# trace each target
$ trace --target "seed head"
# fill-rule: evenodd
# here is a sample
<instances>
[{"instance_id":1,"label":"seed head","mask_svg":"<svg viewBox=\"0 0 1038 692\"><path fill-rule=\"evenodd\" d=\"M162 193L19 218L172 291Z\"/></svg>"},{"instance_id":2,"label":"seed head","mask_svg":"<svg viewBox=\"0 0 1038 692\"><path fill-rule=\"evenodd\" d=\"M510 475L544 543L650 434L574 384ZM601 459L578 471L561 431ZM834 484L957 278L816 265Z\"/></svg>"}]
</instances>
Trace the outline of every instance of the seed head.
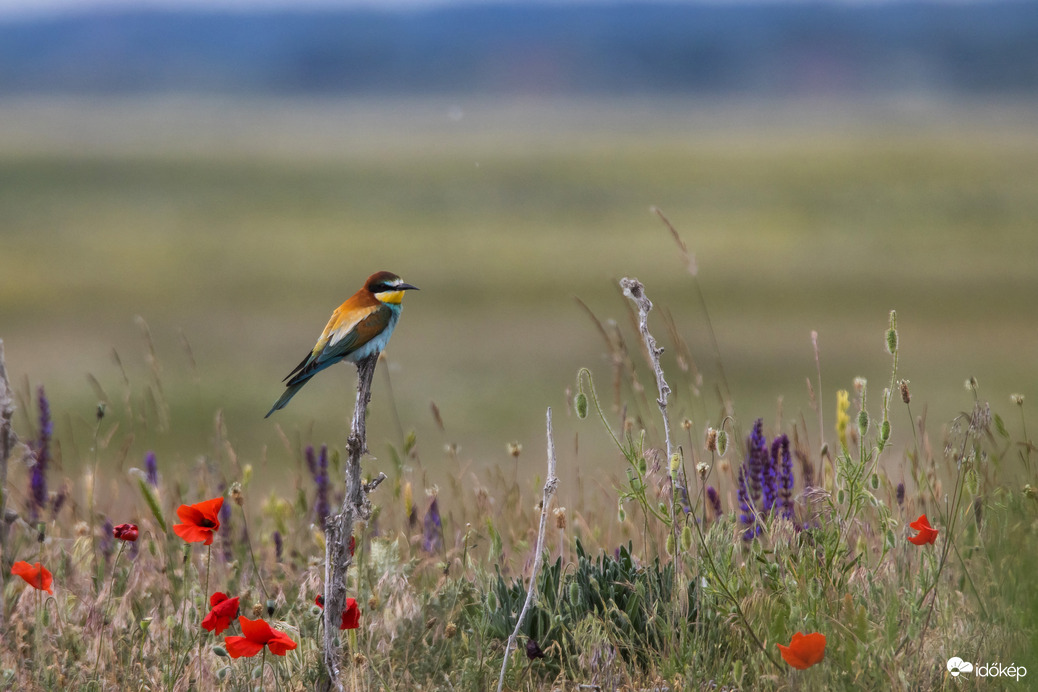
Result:
<instances>
[{"instance_id":1,"label":"seed head","mask_svg":"<svg viewBox=\"0 0 1038 692\"><path fill-rule=\"evenodd\" d=\"M566 507L557 507L553 512L556 523L556 528L560 530L566 530L567 525Z\"/></svg>"},{"instance_id":2,"label":"seed head","mask_svg":"<svg viewBox=\"0 0 1038 692\"><path fill-rule=\"evenodd\" d=\"M718 434L717 430L709 426L706 433L706 447L709 452L717 452L717 442Z\"/></svg>"},{"instance_id":3,"label":"seed head","mask_svg":"<svg viewBox=\"0 0 1038 692\"><path fill-rule=\"evenodd\" d=\"M1020 394L1011 394L1010 397L1012 403L1018 406L1022 406L1024 402L1024 395Z\"/></svg>"},{"instance_id":4,"label":"seed head","mask_svg":"<svg viewBox=\"0 0 1038 692\"><path fill-rule=\"evenodd\" d=\"M517 441L512 441L507 444L507 450L510 456L514 458L518 458L522 451L522 444Z\"/></svg>"},{"instance_id":5,"label":"seed head","mask_svg":"<svg viewBox=\"0 0 1038 692\"><path fill-rule=\"evenodd\" d=\"M243 495L241 483L236 481L232 485L230 489L230 496L234 503L240 507L244 505L244 495Z\"/></svg>"}]
</instances>

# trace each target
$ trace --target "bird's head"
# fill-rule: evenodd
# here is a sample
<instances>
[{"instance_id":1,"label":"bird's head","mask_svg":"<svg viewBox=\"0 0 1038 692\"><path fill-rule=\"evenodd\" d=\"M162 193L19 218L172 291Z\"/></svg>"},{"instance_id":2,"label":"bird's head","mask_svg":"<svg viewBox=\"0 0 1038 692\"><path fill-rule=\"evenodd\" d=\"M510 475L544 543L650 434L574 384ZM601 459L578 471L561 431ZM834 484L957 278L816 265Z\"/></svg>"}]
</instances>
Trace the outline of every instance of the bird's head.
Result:
<instances>
[{"instance_id":1,"label":"bird's head","mask_svg":"<svg viewBox=\"0 0 1038 692\"><path fill-rule=\"evenodd\" d=\"M401 304L405 290L419 290L416 286L405 283L399 276L387 271L381 271L370 276L366 281L365 289L374 295L376 299L383 303L390 304Z\"/></svg>"}]
</instances>

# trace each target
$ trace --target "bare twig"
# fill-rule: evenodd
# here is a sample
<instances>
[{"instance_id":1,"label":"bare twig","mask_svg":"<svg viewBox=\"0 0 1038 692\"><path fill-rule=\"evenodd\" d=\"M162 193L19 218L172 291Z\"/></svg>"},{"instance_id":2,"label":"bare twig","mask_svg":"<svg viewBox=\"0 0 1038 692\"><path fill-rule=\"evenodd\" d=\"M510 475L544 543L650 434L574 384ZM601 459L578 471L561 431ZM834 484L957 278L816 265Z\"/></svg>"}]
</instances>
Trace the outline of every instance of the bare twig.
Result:
<instances>
[{"instance_id":1,"label":"bare twig","mask_svg":"<svg viewBox=\"0 0 1038 692\"><path fill-rule=\"evenodd\" d=\"M665 379L660 362L660 357L665 349L657 346L656 341L648 329L647 319L653 305L645 293L643 284L638 280L625 277L619 281L625 295L635 303L638 309L639 323L639 330L645 346L649 360L655 375L659 395L657 401L662 415L668 461L673 452L667 408L668 399L671 390Z\"/></svg>"},{"instance_id":2,"label":"bare twig","mask_svg":"<svg viewBox=\"0 0 1038 692\"><path fill-rule=\"evenodd\" d=\"M5 365L3 342L0 338L0 564L0 594L4 590L4 576L7 570L7 538L6 503L7 495L6 491L7 465L10 453L17 441L11 425L14 409L13 399L10 392ZM2 602L0 602L0 631L4 631L5 619Z\"/></svg>"},{"instance_id":3,"label":"bare twig","mask_svg":"<svg viewBox=\"0 0 1038 692\"><path fill-rule=\"evenodd\" d=\"M658 346L647 325L648 314L654 306L645 293L644 287L638 280L625 277L619 281L625 295L633 301L638 309L639 329L647 352L647 356L655 374L658 392L657 403L661 413L666 443L668 469L673 467L672 458L675 452L671 439L669 419L667 411L668 398L671 390L665 379L660 359L664 349ZM678 488L683 494L687 494L687 489L673 487L681 485L680 476L672 476L672 485L670 495L671 532L675 547L678 545L679 530L675 507L675 495Z\"/></svg>"},{"instance_id":4,"label":"bare twig","mask_svg":"<svg viewBox=\"0 0 1038 692\"><path fill-rule=\"evenodd\" d=\"M343 690L339 668L340 656L336 639L346 598L346 577L353 558L349 550L349 540L353 533L354 522L358 519L365 520L371 515L371 506L366 495L382 481L378 479L369 484L364 484L361 478L360 458L366 451L366 414L371 395L371 385L378 358L377 353L357 363L358 377L357 398L349 436L347 440L346 493L340 512L326 519L326 552L324 608L323 656L327 677L323 689Z\"/></svg>"},{"instance_id":5,"label":"bare twig","mask_svg":"<svg viewBox=\"0 0 1038 692\"><path fill-rule=\"evenodd\" d=\"M537 576L542 559L549 506L557 488L558 480L556 474L556 460L553 437L551 408L549 406L546 416L547 438L547 459L548 469L547 478L544 486L541 507L541 514L533 564L528 587L527 596L523 607L518 617L516 625L506 644L497 688L498 692L502 690L510 652L515 645L520 630L535 597Z\"/></svg>"}]
</instances>

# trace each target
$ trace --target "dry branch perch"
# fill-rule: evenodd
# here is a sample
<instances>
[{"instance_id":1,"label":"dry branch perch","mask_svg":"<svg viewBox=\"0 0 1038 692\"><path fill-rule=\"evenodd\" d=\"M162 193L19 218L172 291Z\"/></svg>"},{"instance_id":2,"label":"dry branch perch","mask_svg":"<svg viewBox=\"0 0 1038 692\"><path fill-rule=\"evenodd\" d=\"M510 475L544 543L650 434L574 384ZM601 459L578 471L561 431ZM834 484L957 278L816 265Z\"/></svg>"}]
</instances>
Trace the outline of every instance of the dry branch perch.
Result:
<instances>
[{"instance_id":1,"label":"dry branch perch","mask_svg":"<svg viewBox=\"0 0 1038 692\"><path fill-rule=\"evenodd\" d=\"M620 280L620 285L625 295L637 305L639 320L639 330L647 352L647 356L655 374L658 391L657 402L662 416L666 446L668 466L674 464L671 460L675 452L671 440L670 426L667 410L668 398L671 390L665 379L660 359L664 349L658 346L655 339L648 328L648 314L654 306L646 295L643 284L636 279L626 277ZM671 528L675 546L678 546L678 524L675 520L674 492L670 492ZM678 484L677 478L673 478L672 483ZM685 488L679 488L684 492Z\"/></svg>"},{"instance_id":2,"label":"dry branch perch","mask_svg":"<svg viewBox=\"0 0 1038 692\"><path fill-rule=\"evenodd\" d=\"M540 521L534 559L528 587L527 596L522 609L518 617L516 625L506 644L497 688L498 692L502 690L510 652L515 645L520 630L535 597L537 576L542 559L549 506L557 488L558 480L556 474L556 460L553 437L551 408L548 407L546 417L547 439L547 455L548 471L542 497Z\"/></svg>"},{"instance_id":3,"label":"dry branch perch","mask_svg":"<svg viewBox=\"0 0 1038 692\"><path fill-rule=\"evenodd\" d=\"M365 520L370 517L371 507L367 494L375 489L385 478L384 473L366 485L362 480L360 458L366 451L366 411L370 401L372 381L378 358L376 354L357 362L358 378L357 396L350 434L347 440L346 493L340 512L327 518L325 526L326 552L325 572L323 657L328 678L325 682L324 690L336 689L342 690L339 667L340 657L336 639L346 598L346 577L353 558L349 550L349 541L353 533L354 522L358 519Z\"/></svg>"},{"instance_id":4,"label":"dry branch perch","mask_svg":"<svg viewBox=\"0 0 1038 692\"><path fill-rule=\"evenodd\" d=\"M645 293L644 287L639 280L624 277L619 282L624 294L632 300L638 308L639 322L639 331L641 335L656 378L658 393L657 401L662 415L668 460L673 453L667 408L668 398L671 390L665 379L660 362L660 357L664 351L663 347L658 347L655 339L648 329L647 319L653 305Z\"/></svg>"}]
</instances>

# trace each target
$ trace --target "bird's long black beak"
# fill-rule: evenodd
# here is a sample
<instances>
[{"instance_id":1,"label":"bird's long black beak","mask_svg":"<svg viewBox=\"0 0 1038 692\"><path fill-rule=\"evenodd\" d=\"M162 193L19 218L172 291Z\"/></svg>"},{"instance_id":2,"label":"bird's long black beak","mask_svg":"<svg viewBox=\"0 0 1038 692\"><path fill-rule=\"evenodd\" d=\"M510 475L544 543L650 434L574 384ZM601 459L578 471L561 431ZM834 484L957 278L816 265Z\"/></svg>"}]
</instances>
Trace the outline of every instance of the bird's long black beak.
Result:
<instances>
[{"instance_id":1,"label":"bird's long black beak","mask_svg":"<svg viewBox=\"0 0 1038 692\"><path fill-rule=\"evenodd\" d=\"M394 287L397 290L421 290L417 287L406 283L401 283Z\"/></svg>"}]
</instances>

